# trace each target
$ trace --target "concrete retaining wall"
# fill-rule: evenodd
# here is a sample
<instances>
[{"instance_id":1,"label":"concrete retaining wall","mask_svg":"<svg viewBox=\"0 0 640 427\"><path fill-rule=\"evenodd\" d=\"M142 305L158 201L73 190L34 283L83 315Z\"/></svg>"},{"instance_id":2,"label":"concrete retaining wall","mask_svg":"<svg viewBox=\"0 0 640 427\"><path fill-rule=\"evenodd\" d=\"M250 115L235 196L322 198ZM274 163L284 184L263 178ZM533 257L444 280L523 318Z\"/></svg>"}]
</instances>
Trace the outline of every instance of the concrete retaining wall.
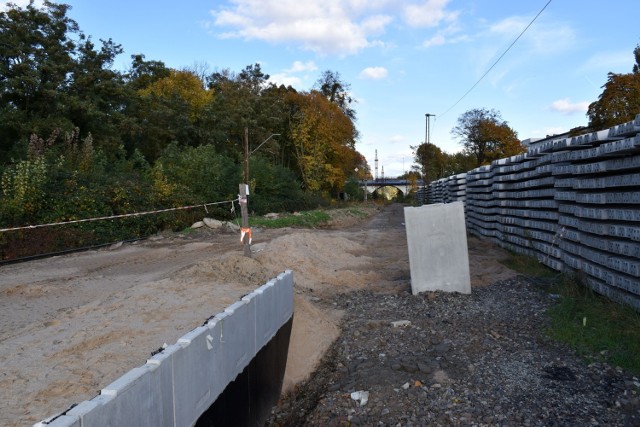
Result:
<instances>
[{"instance_id":1,"label":"concrete retaining wall","mask_svg":"<svg viewBox=\"0 0 640 427\"><path fill-rule=\"evenodd\" d=\"M500 245L516 252L537 257L541 262L554 269L562 271L580 270L585 273L587 283L595 291L640 310L640 114L634 120L602 131L570 137L549 138L532 143L525 154L498 160L464 174L442 179L430 184L424 193L429 203L445 203L456 200L464 201L468 231L477 235L490 238Z\"/></svg>"},{"instance_id":2,"label":"concrete retaining wall","mask_svg":"<svg viewBox=\"0 0 640 427\"><path fill-rule=\"evenodd\" d=\"M63 413L34 425L56 427L111 426L153 427L160 426L193 426L226 390L243 390L238 384L243 377L250 381L253 390L260 390L273 396L262 395L250 397L240 391L241 399L261 400L259 413L276 403L280 393L286 360L286 350L264 351L275 337L281 345L288 345L289 333L277 337L279 331L290 332L293 309L293 272L286 271L209 319L201 326L190 331L173 344L153 356L142 366L135 368L102 390L95 398L83 402ZM218 410L217 415L234 421L224 425L244 425L236 421L251 418L253 426L264 415L258 414L248 417L250 405L245 405L243 413L235 418ZM272 363L257 359L255 355L278 355L280 360ZM274 369L272 373L259 373L266 368ZM255 382L263 377L267 384ZM278 373L279 379L273 377L273 372ZM255 375L245 375L252 370ZM236 397L226 397L230 401Z\"/></svg>"}]
</instances>

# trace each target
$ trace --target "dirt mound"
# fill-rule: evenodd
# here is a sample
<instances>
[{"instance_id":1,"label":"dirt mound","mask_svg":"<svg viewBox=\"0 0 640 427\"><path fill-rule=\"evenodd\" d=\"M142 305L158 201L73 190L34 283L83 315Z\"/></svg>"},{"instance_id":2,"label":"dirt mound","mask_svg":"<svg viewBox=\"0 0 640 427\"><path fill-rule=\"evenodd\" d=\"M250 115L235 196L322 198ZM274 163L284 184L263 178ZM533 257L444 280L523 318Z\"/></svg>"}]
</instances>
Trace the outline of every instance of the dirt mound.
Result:
<instances>
[{"instance_id":1,"label":"dirt mound","mask_svg":"<svg viewBox=\"0 0 640 427\"><path fill-rule=\"evenodd\" d=\"M340 292L361 287L367 283L367 276L353 271L371 263L371 258L364 256L359 256L352 254L363 250L362 245L344 236L336 234L323 234L316 232L296 232L274 239L265 250L254 257L264 266L278 267L282 269L290 269L294 271L296 285L298 289L321 292L328 287L330 292Z\"/></svg>"}]
</instances>

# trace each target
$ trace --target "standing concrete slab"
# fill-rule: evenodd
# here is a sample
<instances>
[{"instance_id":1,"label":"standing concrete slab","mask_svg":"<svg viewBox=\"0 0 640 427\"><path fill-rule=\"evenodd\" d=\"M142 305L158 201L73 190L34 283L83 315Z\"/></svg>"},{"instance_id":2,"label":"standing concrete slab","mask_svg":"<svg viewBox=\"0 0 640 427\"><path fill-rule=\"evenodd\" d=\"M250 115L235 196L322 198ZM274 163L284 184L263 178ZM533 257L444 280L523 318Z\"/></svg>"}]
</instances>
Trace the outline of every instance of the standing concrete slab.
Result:
<instances>
[{"instance_id":1,"label":"standing concrete slab","mask_svg":"<svg viewBox=\"0 0 640 427\"><path fill-rule=\"evenodd\" d=\"M469 264L464 211L463 203L459 201L454 203L427 205L420 207L405 207L404 211L410 264L412 293L415 295L421 292L441 290L448 292L471 293Z\"/></svg>"}]
</instances>

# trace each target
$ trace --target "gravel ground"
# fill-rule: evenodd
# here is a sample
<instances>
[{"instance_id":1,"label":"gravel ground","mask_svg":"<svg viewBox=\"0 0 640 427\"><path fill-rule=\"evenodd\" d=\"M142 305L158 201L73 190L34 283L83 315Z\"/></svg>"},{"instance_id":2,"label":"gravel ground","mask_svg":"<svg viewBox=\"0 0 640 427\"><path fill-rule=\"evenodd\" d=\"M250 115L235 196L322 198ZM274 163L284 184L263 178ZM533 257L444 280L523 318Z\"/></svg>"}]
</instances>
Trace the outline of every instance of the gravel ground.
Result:
<instances>
[{"instance_id":1,"label":"gravel ground","mask_svg":"<svg viewBox=\"0 0 640 427\"><path fill-rule=\"evenodd\" d=\"M344 294L324 303L346 311L340 336L310 379L285 397L273 412L269 424L273 426L626 426L640 426L640 380L616 368L600 363L587 364L570 350L545 338L545 312L555 298L524 277L519 276L474 290L471 295L428 293L412 296L408 290L392 293L361 291Z\"/></svg>"}]
</instances>

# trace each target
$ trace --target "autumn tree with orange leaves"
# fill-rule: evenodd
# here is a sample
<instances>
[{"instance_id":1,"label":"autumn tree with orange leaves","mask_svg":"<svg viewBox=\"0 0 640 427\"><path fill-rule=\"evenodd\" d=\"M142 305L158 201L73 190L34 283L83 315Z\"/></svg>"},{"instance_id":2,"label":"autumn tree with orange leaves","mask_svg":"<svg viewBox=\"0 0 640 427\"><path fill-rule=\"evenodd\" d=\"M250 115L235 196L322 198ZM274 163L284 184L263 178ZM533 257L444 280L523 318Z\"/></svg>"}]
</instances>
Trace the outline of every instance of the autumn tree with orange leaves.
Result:
<instances>
[{"instance_id":1,"label":"autumn tree with orange leaves","mask_svg":"<svg viewBox=\"0 0 640 427\"><path fill-rule=\"evenodd\" d=\"M454 136L458 137L466 152L473 155L476 160L476 167L486 164L494 160L522 153L525 149L520 142L515 131L503 120L499 111L492 109L490 110L480 108L467 111L458 118L458 124L450 131Z\"/></svg>"}]
</instances>

